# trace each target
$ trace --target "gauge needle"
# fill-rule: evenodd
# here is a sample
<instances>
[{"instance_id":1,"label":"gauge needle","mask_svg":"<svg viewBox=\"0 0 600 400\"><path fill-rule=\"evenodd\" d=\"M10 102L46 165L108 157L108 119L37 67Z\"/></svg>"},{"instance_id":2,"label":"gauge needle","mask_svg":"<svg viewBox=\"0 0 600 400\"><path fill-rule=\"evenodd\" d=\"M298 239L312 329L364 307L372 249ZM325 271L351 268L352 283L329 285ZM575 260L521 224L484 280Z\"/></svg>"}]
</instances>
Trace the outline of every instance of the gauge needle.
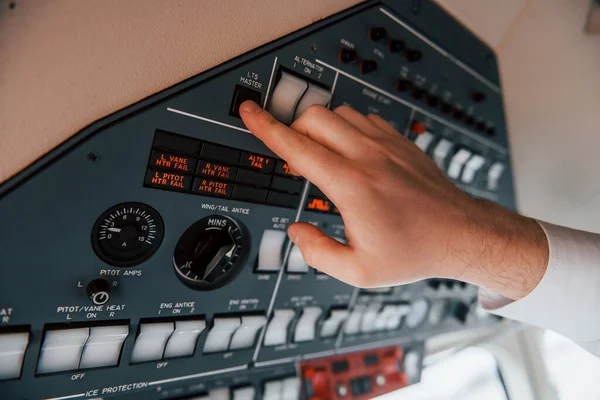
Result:
<instances>
[{"instance_id":1,"label":"gauge needle","mask_svg":"<svg viewBox=\"0 0 600 400\"><path fill-rule=\"evenodd\" d=\"M121 228L117 228L111 227L112 228L108 228L107 230L113 232L117 232L117 233L121 232Z\"/></svg>"}]
</instances>

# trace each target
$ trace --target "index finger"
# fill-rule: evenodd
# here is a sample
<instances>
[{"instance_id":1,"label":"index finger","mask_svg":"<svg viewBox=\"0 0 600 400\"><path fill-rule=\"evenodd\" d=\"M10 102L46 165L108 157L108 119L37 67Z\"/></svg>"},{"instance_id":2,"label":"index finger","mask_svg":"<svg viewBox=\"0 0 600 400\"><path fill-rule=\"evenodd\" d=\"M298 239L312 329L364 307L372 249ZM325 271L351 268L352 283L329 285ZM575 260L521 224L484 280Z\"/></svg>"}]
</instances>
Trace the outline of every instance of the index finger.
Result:
<instances>
[{"instance_id":1,"label":"index finger","mask_svg":"<svg viewBox=\"0 0 600 400\"><path fill-rule=\"evenodd\" d=\"M338 185L342 176L341 169L347 166L347 161L342 157L316 142L309 137L286 126L277 120L269 113L251 101L245 101L240 107L240 115L249 130L277 155L285 160L291 168L321 188L328 188L335 180Z\"/></svg>"}]
</instances>

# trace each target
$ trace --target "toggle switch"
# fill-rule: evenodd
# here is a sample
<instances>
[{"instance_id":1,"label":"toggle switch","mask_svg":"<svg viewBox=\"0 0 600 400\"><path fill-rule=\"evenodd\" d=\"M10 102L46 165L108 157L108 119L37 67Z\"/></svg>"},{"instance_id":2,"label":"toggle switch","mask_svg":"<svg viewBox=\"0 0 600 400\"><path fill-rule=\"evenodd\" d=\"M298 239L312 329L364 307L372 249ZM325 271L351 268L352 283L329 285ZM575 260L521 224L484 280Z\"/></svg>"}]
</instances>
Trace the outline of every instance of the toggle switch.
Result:
<instances>
[{"instance_id":1,"label":"toggle switch","mask_svg":"<svg viewBox=\"0 0 600 400\"><path fill-rule=\"evenodd\" d=\"M435 137L434 135L429 132L425 131L417 136L415 140L414 139L414 144L418 147L424 152L426 153L427 152Z\"/></svg>"},{"instance_id":2,"label":"toggle switch","mask_svg":"<svg viewBox=\"0 0 600 400\"><path fill-rule=\"evenodd\" d=\"M382 310L378 313L376 318L373 324L373 331L381 331L386 329L387 322L391 320L395 317L396 311L396 305L385 305Z\"/></svg>"},{"instance_id":3,"label":"toggle switch","mask_svg":"<svg viewBox=\"0 0 600 400\"><path fill-rule=\"evenodd\" d=\"M292 309L276 309L272 318L267 327L264 339L264 346L275 346L284 344L287 342L288 328L290 323L295 316L295 311Z\"/></svg>"},{"instance_id":4,"label":"toggle switch","mask_svg":"<svg viewBox=\"0 0 600 400\"><path fill-rule=\"evenodd\" d=\"M462 181L467 184L472 183L478 171L482 168L486 161L481 155L475 154L468 160L463 170L461 178Z\"/></svg>"},{"instance_id":5,"label":"toggle switch","mask_svg":"<svg viewBox=\"0 0 600 400\"><path fill-rule=\"evenodd\" d=\"M300 250L296 245L293 245L290 254L288 258L287 267L287 272L294 273L307 273L309 270L309 266L304 260Z\"/></svg>"},{"instance_id":6,"label":"toggle switch","mask_svg":"<svg viewBox=\"0 0 600 400\"><path fill-rule=\"evenodd\" d=\"M89 328L47 330L41 350L38 363L37 370L37 374L44 374L78 369L81 356L84 346L89 337Z\"/></svg>"},{"instance_id":7,"label":"toggle switch","mask_svg":"<svg viewBox=\"0 0 600 400\"><path fill-rule=\"evenodd\" d=\"M129 332L129 326L125 325L118 325L114 326L103 326L91 327L89 338L86 343L81 358L79 368L83 369L88 368L92 368L116 366L119 360L123 343Z\"/></svg>"},{"instance_id":8,"label":"toggle switch","mask_svg":"<svg viewBox=\"0 0 600 400\"><path fill-rule=\"evenodd\" d=\"M266 271L268 272L279 271L281 267L283 248L286 237L286 231L267 229L263 233L259 248L258 265L256 270L262 272Z\"/></svg>"},{"instance_id":9,"label":"toggle switch","mask_svg":"<svg viewBox=\"0 0 600 400\"><path fill-rule=\"evenodd\" d=\"M131 363L137 363L149 361L154 361L162 359L162 358L167 341L174 331L174 322L162 322L158 323L140 323L140 331L133 348L131 356Z\"/></svg>"},{"instance_id":10,"label":"toggle switch","mask_svg":"<svg viewBox=\"0 0 600 400\"><path fill-rule=\"evenodd\" d=\"M204 345L203 352L207 353L224 352L228 350L231 338L237 328L241 325L241 321L239 317L218 317L214 319L213 327L209 332Z\"/></svg>"},{"instance_id":11,"label":"toggle switch","mask_svg":"<svg viewBox=\"0 0 600 400\"><path fill-rule=\"evenodd\" d=\"M500 162L494 162L488 171L487 182L487 190L497 190L500 177L501 177L505 169L505 165Z\"/></svg>"},{"instance_id":12,"label":"toggle switch","mask_svg":"<svg viewBox=\"0 0 600 400\"><path fill-rule=\"evenodd\" d=\"M344 333L350 335L354 335L360 333L360 325L363 314L366 310L366 306L362 305L356 305L350 314L344 326Z\"/></svg>"},{"instance_id":13,"label":"toggle switch","mask_svg":"<svg viewBox=\"0 0 600 400\"><path fill-rule=\"evenodd\" d=\"M331 92L312 83L308 83L308 89L306 90L296 108L293 119L296 120L308 108L313 105L320 105L324 107L328 105L331 99Z\"/></svg>"},{"instance_id":14,"label":"toggle switch","mask_svg":"<svg viewBox=\"0 0 600 400\"><path fill-rule=\"evenodd\" d=\"M415 328L422 324L428 316L429 310L429 302L424 299L419 299L412 303L410 311L406 316L406 326L409 328Z\"/></svg>"},{"instance_id":15,"label":"toggle switch","mask_svg":"<svg viewBox=\"0 0 600 400\"><path fill-rule=\"evenodd\" d=\"M175 330L167 342L164 354L164 358L170 358L188 356L193 355L199 335L203 332L206 327L206 322L203 320L183 320L175 322Z\"/></svg>"},{"instance_id":16,"label":"toggle switch","mask_svg":"<svg viewBox=\"0 0 600 400\"><path fill-rule=\"evenodd\" d=\"M451 151L454 145L453 143L446 139L441 139L435 147L433 151L433 159L440 169L445 170L446 159Z\"/></svg>"},{"instance_id":17,"label":"toggle switch","mask_svg":"<svg viewBox=\"0 0 600 400\"><path fill-rule=\"evenodd\" d=\"M463 148L458 151L452 158L449 165L448 169L447 174L451 179L458 179L460 176L464 165L472 155L472 152L468 150Z\"/></svg>"},{"instance_id":18,"label":"toggle switch","mask_svg":"<svg viewBox=\"0 0 600 400\"><path fill-rule=\"evenodd\" d=\"M303 342L315 340L316 323L318 319L322 313L322 309L319 307L307 307L304 308L301 316L296 326L294 337L294 342Z\"/></svg>"},{"instance_id":19,"label":"toggle switch","mask_svg":"<svg viewBox=\"0 0 600 400\"><path fill-rule=\"evenodd\" d=\"M241 318L241 325L234 333L229 346L230 351L250 348L254 343L256 337L261 328L266 324L266 317L262 315L243 315Z\"/></svg>"},{"instance_id":20,"label":"toggle switch","mask_svg":"<svg viewBox=\"0 0 600 400\"><path fill-rule=\"evenodd\" d=\"M254 400L255 398L255 390L253 386L245 386L243 387L239 387L233 390L233 395L232 400Z\"/></svg>"},{"instance_id":21,"label":"toggle switch","mask_svg":"<svg viewBox=\"0 0 600 400\"><path fill-rule=\"evenodd\" d=\"M363 315L360 326L360 333L368 333L374 331L374 324L381 306L380 304L370 304L367 309Z\"/></svg>"},{"instance_id":22,"label":"toggle switch","mask_svg":"<svg viewBox=\"0 0 600 400\"><path fill-rule=\"evenodd\" d=\"M333 309L330 313L329 318L324 321L322 325L320 334L321 338L328 338L336 336L342 323L348 318L349 314L349 310L337 310Z\"/></svg>"},{"instance_id":23,"label":"toggle switch","mask_svg":"<svg viewBox=\"0 0 600 400\"><path fill-rule=\"evenodd\" d=\"M0 334L0 380L15 379L20 377L25 352L29 342L29 332L12 332Z\"/></svg>"},{"instance_id":24,"label":"toggle switch","mask_svg":"<svg viewBox=\"0 0 600 400\"><path fill-rule=\"evenodd\" d=\"M407 316L410 312L412 308L410 304L401 304L396 306L393 314L388 320L387 318L385 329L388 330L394 330L399 328L402 322L403 318Z\"/></svg>"},{"instance_id":25,"label":"toggle switch","mask_svg":"<svg viewBox=\"0 0 600 400\"><path fill-rule=\"evenodd\" d=\"M267 109L276 119L285 124L288 125L292 122L296 108L306 90L308 89L308 83L304 80L286 72L282 71L280 79L276 85L268 105Z\"/></svg>"}]
</instances>

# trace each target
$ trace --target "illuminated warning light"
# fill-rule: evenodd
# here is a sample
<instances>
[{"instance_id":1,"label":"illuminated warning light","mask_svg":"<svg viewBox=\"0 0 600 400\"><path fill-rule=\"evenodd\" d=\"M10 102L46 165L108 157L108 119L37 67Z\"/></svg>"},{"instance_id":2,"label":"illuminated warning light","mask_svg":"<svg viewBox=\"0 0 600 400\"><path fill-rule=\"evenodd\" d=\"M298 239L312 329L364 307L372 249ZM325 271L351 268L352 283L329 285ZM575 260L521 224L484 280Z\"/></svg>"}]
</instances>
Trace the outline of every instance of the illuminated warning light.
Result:
<instances>
[{"instance_id":1,"label":"illuminated warning light","mask_svg":"<svg viewBox=\"0 0 600 400\"><path fill-rule=\"evenodd\" d=\"M196 162L194 158L162 152L157 151L153 151L151 156L150 165L152 167L157 167L159 168L176 170L181 172L185 172L192 173L194 169Z\"/></svg>"},{"instance_id":2,"label":"illuminated warning light","mask_svg":"<svg viewBox=\"0 0 600 400\"><path fill-rule=\"evenodd\" d=\"M288 163L282 160L278 160L274 171L276 174L283 175L293 175L292 172L291 168L288 164Z\"/></svg>"},{"instance_id":3,"label":"illuminated warning light","mask_svg":"<svg viewBox=\"0 0 600 400\"><path fill-rule=\"evenodd\" d=\"M330 201L322 199L316 198L312 198L308 203L306 207L309 210L313 210L325 212L331 212L332 210L332 205Z\"/></svg>"},{"instance_id":4,"label":"illuminated warning light","mask_svg":"<svg viewBox=\"0 0 600 400\"><path fill-rule=\"evenodd\" d=\"M239 165L241 166L254 168L266 172L270 172L274 170L275 164L274 160L268 157L261 155L251 153L243 152Z\"/></svg>"},{"instance_id":5,"label":"illuminated warning light","mask_svg":"<svg viewBox=\"0 0 600 400\"><path fill-rule=\"evenodd\" d=\"M425 133L427 129L427 125L423 123L416 121L412 123L412 132L413 132L418 135Z\"/></svg>"},{"instance_id":6,"label":"illuminated warning light","mask_svg":"<svg viewBox=\"0 0 600 400\"><path fill-rule=\"evenodd\" d=\"M216 181L207 179L200 178L196 178L192 189L194 193L202 194L219 196L226 197L230 197L233 189L233 183Z\"/></svg>"},{"instance_id":7,"label":"illuminated warning light","mask_svg":"<svg viewBox=\"0 0 600 400\"><path fill-rule=\"evenodd\" d=\"M223 180L233 180L237 171L237 167L228 166L223 164L215 163L203 160L199 160L198 167L196 173L203 176Z\"/></svg>"}]
</instances>

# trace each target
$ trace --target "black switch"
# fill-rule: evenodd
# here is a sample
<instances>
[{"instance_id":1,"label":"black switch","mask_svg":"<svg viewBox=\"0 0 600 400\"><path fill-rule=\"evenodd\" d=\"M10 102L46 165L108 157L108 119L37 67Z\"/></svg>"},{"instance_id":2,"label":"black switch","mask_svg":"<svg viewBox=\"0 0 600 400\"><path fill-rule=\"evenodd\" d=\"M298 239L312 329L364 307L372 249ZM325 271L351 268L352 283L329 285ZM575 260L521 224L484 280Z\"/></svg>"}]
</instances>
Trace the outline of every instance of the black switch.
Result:
<instances>
[{"instance_id":1,"label":"black switch","mask_svg":"<svg viewBox=\"0 0 600 400\"><path fill-rule=\"evenodd\" d=\"M378 65L376 61L372 60L363 60L360 64L360 71L362 74L366 74L371 73L377 70Z\"/></svg>"},{"instance_id":2,"label":"black switch","mask_svg":"<svg viewBox=\"0 0 600 400\"><path fill-rule=\"evenodd\" d=\"M402 40L390 39L387 44L388 50L393 53L400 53L406 50L406 46L404 42Z\"/></svg>"},{"instance_id":3,"label":"black switch","mask_svg":"<svg viewBox=\"0 0 600 400\"><path fill-rule=\"evenodd\" d=\"M422 54L420 50L409 50L407 51L406 52L406 60L410 63L416 62L421 60L422 58Z\"/></svg>"},{"instance_id":4,"label":"black switch","mask_svg":"<svg viewBox=\"0 0 600 400\"><path fill-rule=\"evenodd\" d=\"M412 84L409 80L403 79L398 79L396 82L396 90L399 92L405 92L411 89L412 88Z\"/></svg>"},{"instance_id":5,"label":"black switch","mask_svg":"<svg viewBox=\"0 0 600 400\"><path fill-rule=\"evenodd\" d=\"M370 27L368 35L370 40L375 41L379 41L386 38L386 32L385 28L379 27Z\"/></svg>"},{"instance_id":6,"label":"black switch","mask_svg":"<svg viewBox=\"0 0 600 400\"><path fill-rule=\"evenodd\" d=\"M343 64L352 62L356 60L358 56L356 51L353 49L345 48L341 48L338 54L338 58Z\"/></svg>"},{"instance_id":7,"label":"black switch","mask_svg":"<svg viewBox=\"0 0 600 400\"><path fill-rule=\"evenodd\" d=\"M236 85L234 92L230 109L229 114L240 119L239 108L242 103L247 100L251 100L260 105L261 101L261 92L257 91L241 85Z\"/></svg>"}]
</instances>

